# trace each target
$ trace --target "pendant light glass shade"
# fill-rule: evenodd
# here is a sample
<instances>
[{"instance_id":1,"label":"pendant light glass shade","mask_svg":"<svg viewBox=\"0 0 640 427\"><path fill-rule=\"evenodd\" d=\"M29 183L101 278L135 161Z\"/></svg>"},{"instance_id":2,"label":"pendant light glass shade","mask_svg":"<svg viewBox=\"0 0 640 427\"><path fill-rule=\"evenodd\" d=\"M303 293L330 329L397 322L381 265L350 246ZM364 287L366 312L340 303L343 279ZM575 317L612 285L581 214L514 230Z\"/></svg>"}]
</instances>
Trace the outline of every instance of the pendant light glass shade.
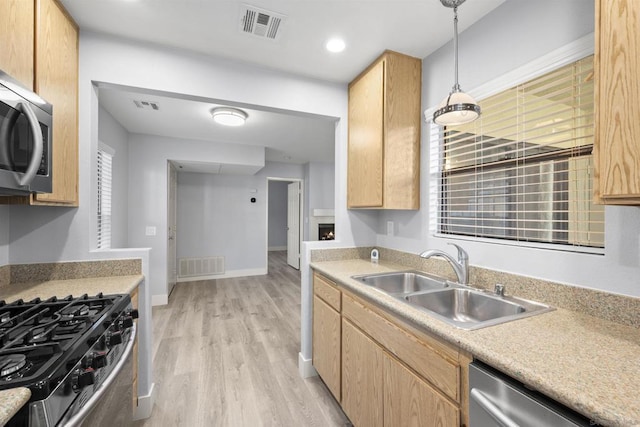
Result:
<instances>
[{"instance_id":1,"label":"pendant light glass shade","mask_svg":"<svg viewBox=\"0 0 640 427\"><path fill-rule=\"evenodd\" d=\"M454 12L454 52L455 82L450 94L442 101L433 115L434 122L440 125L457 125L471 122L477 119L481 112L480 107L472 97L461 90L458 81L458 37L457 24L458 20L457 13L457 7L466 0L440 0L444 6L453 8Z\"/></svg>"},{"instance_id":2,"label":"pendant light glass shade","mask_svg":"<svg viewBox=\"0 0 640 427\"><path fill-rule=\"evenodd\" d=\"M471 122L477 119L480 114L480 107L472 97L464 92L460 91L456 91L449 94L439 105L433 116L435 123L445 126L448 125L457 125Z\"/></svg>"}]
</instances>

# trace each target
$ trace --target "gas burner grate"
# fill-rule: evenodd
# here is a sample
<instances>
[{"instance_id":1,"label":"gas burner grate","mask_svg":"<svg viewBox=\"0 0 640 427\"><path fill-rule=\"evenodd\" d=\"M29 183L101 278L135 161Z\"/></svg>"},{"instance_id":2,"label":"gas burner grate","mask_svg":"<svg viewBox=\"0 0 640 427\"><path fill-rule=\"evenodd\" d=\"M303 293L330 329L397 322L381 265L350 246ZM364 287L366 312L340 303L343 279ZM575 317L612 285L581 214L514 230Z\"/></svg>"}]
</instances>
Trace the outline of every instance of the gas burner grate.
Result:
<instances>
[{"instance_id":1,"label":"gas burner grate","mask_svg":"<svg viewBox=\"0 0 640 427\"><path fill-rule=\"evenodd\" d=\"M66 364L81 357L84 353L98 338L112 321L110 315L116 304L124 297L120 295L105 296L101 293L94 296L86 294L79 297L68 296L63 298L54 297L44 300L37 298L30 301L18 300L11 303L0 301L0 389L44 383L42 393L54 386L58 378L66 374ZM12 365L7 369L10 373L1 375L5 371L2 360L10 360L14 357L26 360L18 369Z\"/></svg>"}]
</instances>

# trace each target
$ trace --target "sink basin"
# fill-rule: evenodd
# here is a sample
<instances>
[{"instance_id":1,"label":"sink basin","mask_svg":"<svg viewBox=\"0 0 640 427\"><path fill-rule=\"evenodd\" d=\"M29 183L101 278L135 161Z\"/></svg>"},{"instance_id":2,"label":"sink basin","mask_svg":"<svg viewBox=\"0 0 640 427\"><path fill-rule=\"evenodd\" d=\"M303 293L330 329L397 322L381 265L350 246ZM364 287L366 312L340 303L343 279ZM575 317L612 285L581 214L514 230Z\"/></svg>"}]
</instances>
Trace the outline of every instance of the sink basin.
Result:
<instances>
[{"instance_id":1,"label":"sink basin","mask_svg":"<svg viewBox=\"0 0 640 427\"><path fill-rule=\"evenodd\" d=\"M494 325L554 310L553 308L543 304L510 296L501 296L456 283L450 282L440 278L416 271L402 271L365 275L351 276L357 281L372 288L383 292L399 300L407 303L444 322L461 329L472 330Z\"/></svg>"},{"instance_id":2,"label":"sink basin","mask_svg":"<svg viewBox=\"0 0 640 427\"><path fill-rule=\"evenodd\" d=\"M353 278L367 285L390 294L406 294L425 291L445 289L448 285L445 280L436 278L420 273L412 271L406 271L402 272L398 272L384 273L369 275L354 276Z\"/></svg>"},{"instance_id":3,"label":"sink basin","mask_svg":"<svg viewBox=\"0 0 640 427\"><path fill-rule=\"evenodd\" d=\"M419 308L452 325L464 329L476 329L501 323L553 310L551 307L538 303L513 297L502 297L475 290L463 288L451 288L438 291L409 294L403 297L408 303Z\"/></svg>"}]
</instances>

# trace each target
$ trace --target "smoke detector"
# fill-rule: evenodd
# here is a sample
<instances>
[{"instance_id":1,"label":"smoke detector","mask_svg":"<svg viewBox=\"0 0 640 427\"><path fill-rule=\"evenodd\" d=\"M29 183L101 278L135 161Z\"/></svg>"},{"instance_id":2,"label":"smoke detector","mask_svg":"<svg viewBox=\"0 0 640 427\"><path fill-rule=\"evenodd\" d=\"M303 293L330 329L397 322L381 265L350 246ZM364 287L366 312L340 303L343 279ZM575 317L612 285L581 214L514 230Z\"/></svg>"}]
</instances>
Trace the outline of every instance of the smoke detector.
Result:
<instances>
[{"instance_id":1,"label":"smoke detector","mask_svg":"<svg viewBox=\"0 0 640 427\"><path fill-rule=\"evenodd\" d=\"M286 17L285 15L259 8L251 5L243 4L240 10L239 30L243 33L252 35L256 37L263 38L275 41L279 40Z\"/></svg>"}]
</instances>

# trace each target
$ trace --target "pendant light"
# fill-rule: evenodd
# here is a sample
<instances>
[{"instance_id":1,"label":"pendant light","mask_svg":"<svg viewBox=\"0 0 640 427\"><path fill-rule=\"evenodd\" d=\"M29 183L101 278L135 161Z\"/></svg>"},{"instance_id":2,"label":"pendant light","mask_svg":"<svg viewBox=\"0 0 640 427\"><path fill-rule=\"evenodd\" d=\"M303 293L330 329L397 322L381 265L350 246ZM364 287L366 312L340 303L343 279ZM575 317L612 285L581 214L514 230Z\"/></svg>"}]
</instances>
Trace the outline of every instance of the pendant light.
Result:
<instances>
[{"instance_id":1,"label":"pendant light","mask_svg":"<svg viewBox=\"0 0 640 427\"><path fill-rule=\"evenodd\" d=\"M455 81L452 90L448 96L442 101L433 115L434 122L440 125L457 125L471 122L478 118L481 112L480 107L471 96L462 91L458 82L458 54L457 7L462 4L466 0L440 0L445 7L453 8L454 14L454 35Z\"/></svg>"}]
</instances>

